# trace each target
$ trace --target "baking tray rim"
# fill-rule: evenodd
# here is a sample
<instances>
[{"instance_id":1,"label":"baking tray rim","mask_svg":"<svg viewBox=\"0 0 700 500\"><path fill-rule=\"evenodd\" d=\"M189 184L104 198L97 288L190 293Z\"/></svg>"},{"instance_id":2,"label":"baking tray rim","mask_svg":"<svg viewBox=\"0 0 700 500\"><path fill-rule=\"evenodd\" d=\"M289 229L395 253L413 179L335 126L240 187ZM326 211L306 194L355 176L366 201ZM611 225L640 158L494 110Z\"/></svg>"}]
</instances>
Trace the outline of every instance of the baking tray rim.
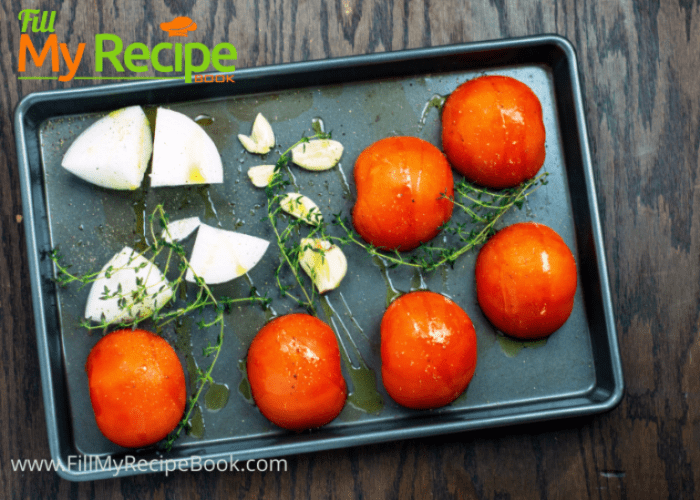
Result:
<instances>
[{"instance_id":1,"label":"baking tray rim","mask_svg":"<svg viewBox=\"0 0 700 500\"><path fill-rule=\"evenodd\" d=\"M588 400L584 403L547 410L532 409L537 404L529 403L514 406L526 410L504 415L437 423L404 429L362 432L353 436L325 437L323 448L311 441L240 450L224 454L228 457L243 454L247 457L264 458L398 440L554 419L595 414L611 410L621 401L625 390L598 205L576 53L572 44L561 35L543 35L464 43L433 47L271 65L235 70L237 80L254 80L273 75L290 75L417 60L499 50L512 50L552 46L563 53L569 73L581 159L586 186L594 250L596 255L604 317L612 388L603 392L599 401ZM38 223L34 215L34 197L31 191L31 169L27 141L27 118L35 107L60 100L64 101L120 94L128 101L130 94L146 91L164 90L193 85L218 85L205 83L189 84L179 80L155 80L109 84L67 89L58 89L32 93L21 99L16 108L14 121L31 288L43 398L51 459L60 466L55 471L63 478L74 482L112 477L113 470L95 471L77 471L68 467L60 448L55 393L55 376L52 372L40 271L40 257L36 234ZM215 459L223 454L209 454L206 459ZM175 102L193 100L184 98L170 101ZM140 473L133 470L121 476ZM186 458L188 468L193 464Z\"/></svg>"}]
</instances>

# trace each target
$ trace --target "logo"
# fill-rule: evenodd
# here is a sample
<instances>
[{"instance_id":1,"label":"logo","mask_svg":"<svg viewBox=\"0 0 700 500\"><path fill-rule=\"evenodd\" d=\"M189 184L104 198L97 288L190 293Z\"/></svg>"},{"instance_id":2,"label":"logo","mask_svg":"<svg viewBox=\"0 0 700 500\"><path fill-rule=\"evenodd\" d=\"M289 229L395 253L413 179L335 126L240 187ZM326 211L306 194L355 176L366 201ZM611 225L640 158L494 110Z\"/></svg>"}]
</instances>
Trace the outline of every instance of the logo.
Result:
<instances>
[{"instance_id":1,"label":"logo","mask_svg":"<svg viewBox=\"0 0 700 500\"><path fill-rule=\"evenodd\" d=\"M187 17L177 17L169 22L160 23L160 28L164 31L168 32L169 37L181 36L186 37L188 36L187 32L196 30L197 26L191 18Z\"/></svg>"},{"instance_id":2,"label":"logo","mask_svg":"<svg viewBox=\"0 0 700 500\"><path fill-rule=\"evenodd\" d=\"M116 34L96 34L94 38L94 72L100 74L107 68L111 68L121 76L98 76L92 77L76 76L86 48L86 42L79 43L73 55L67 43L59 43L55 28L56 11L41 11L37 9L25 9L19 12L21 31L18 61L19 79L54 79L64 82L74 80L183 79L189 83L194 82L234 82L232 75L200 75L211 67L220 72L233 72L236 66L230 62L237 59L236 47L229 42L220 43L211 48L202 43L195 42L181 43L161 42L150 48L142 42L133 42L125 46L124 41ZM171 37L186 37L198 27L190 17L176 17L172 21L161 23L159 27ZM25 76L29 59L40 69L49 60L53 75L37 77ZM31 27L31 33L50 33L39 53L28 31ZM184 72L184 76L147 76L137 75L150 70L160 73ZM166 65L161 62L161 54L172 52L173 64ZM195 63L197 53L201 55L201 63Z\"/></svg>"}]
</instances>

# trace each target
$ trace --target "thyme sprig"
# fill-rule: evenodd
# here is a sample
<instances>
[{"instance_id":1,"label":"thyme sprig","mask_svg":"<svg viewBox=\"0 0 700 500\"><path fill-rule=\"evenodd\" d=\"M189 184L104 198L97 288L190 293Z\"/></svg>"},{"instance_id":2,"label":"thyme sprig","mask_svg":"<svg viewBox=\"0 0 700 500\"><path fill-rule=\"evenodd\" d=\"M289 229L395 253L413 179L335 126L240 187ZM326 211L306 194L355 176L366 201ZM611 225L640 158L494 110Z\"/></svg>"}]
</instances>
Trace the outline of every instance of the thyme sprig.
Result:
<instances>
[{"instance_id":1,"label":"thyme sprig","mask_svg":"<svg viewBox=\"0 0 700 500\"><path fill-rule=\"evenodd\" d=\"M182 431L189 426L192 415L205 388L213 382L212 373L220 354L224 339L225 324L224 315L234 304L247 303L257 303L267 308L272 299L258 295L253 288L249 296L238 298L216 297L203 279L194 273L197 290L194 299L175 309L165 310L177 301L177 290L185 284L185 275L191 268L184 249L179 243L170 241L168 227L169 218L162 205L158 204L148 219L152 244L136 256L142 256L155 265L156 259L164 253L166 254L163 275L167 275L171 267L177 267L177 276L167 284L173 293L171 300L147 313L115 324L110 324L105 321L93 323L85 319L80 325L90 330L105 329L109 327L125 328L134 327L145 320L152 320L157 330L178 319L196 313L203 315L210 308L216 312L214 319L210 321L200 320L196 325L202 329L218 327L217 342L212 346L210 342L203 350L203 356L212 358L206 370L197 368L194 393L188 400L187 410L177 427L168 437L165 444L166 450L170 450ZM63 257L57 248L48 254L56 267L55 280L59 286L66 286L72 283L79 283L81 288L96 281L104 274L107 278L116 271L130 269L136 271L141 268L143 264L115 269L108 267L105 271L91 272L82 275L74 274L69 271L70 265L63 265ZM102 300L118 297L119 308L131 307L148 296L149 291L143 281L137 281L137 290L125 293L120 286L114 291L105 288L101 296ZM156 223L164 230L162 234L156 234ZM154 293L163 293L160 289Z\"/></svg>"},{"instance_id":2,"label":"thyme sprig","mask_svg":"<svg viewBox=\"0 0 700 500\"><path fill-rule=\"evenodd\" d=\"M304 136L298 141L283 152L275 165L274 175L265 190L267 201L267 214L265 218L271 225L280 254L280 261L274 272L276 284L282 296L290 298L298 305L314 313L316 309L315 302L317 295L316 289L302 278L299 259L305 249L298 241L302 228L310 227L307 237L318 235L325 236L325 225L319 212L314 211L301 218L288 217L282 208L281 201L285 194L285 189L292 184L292 175L289 169L290 155L293 148L300 144L306 143L313 139L330 139L332 135L316 129L316 133L309 137ZM293 283L284 283L283 272L286 266L292 274ZM292 203L301 203L299 200ZM293 292L298 287L298 292Z\"/></svg>"},{"instance_id":3,"label":"thyme sprig","mask_svg":"<svg viewBox=\"0 0 700 500\"><path fill-rule=\"evenodd\" d=\"M416 268L429 272L447 264L453 265L459 257L484 242L496 232L496 223L513 207L521 210L527 198L541 186L547 184L548 173L545 172L515 187L498 191L493 191L475 186L463 179L455 185L454 205L467 215L467 220L459 220L455 217L439 229L457 237L455 244L443 246L426 243L421 244L415 251L405 255L396 250L388 251L377 247L364 241L352 228L351 221L341 213L335 214L332 223L343 230L345 237L330 237L341 244L354 244L363 248L368 254L381 258L391 267L402 265Z\"/></svg>"}]
</instances>

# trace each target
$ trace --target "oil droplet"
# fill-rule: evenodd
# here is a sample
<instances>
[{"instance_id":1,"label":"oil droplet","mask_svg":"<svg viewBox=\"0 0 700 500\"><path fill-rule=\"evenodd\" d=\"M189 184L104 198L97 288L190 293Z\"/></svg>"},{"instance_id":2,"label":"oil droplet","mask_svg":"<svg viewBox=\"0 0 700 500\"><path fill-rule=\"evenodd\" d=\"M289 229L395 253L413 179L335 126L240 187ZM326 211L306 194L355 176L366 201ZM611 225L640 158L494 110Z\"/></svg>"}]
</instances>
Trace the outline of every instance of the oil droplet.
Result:
<instances>
[{"instance_id":1,"label":"oil droplet","mask_svg":"<svg viewBox=\"0 0 700 500\"><path fill-rule=\"evenodd\" d=\"M339 162L336 169L335 169L338 173L342 188L342 197L347 200L352 199L352 193L345 173L342 167L341 161Z\"/></svg>"},{"instance_id":2,"label":"oil droplet","mask_svg":"<svg viewBox=\"0 0 700 500\"><path fill-rule=\"evenodd\" d=\"M277 316L276 312L268 302L263 308L264 313L266 322ZM262 297L258 291L252 279L248 273L245 273L244 276L249 285L251 289L251 294L253 294L257 297Z\"/></svg>"},{"instance_id":3,"label":"oil droplet","mask_svg":"<svg viewBox=\"0 0 700 500\"><path fill-rule=\"evenodd\" d=\"M419 120L419 130L421 130L425 124L427 116L432 108L437 108L435 109L441 110L445 102L446 97L438 94L434 94L425 104L422 111L421 116Z\"/></svg>"},{"instance_id":4,"label":"oil droplet","mask_svg":"<svg viewBox=\"0 0 700 500\"><path fill-rule=\"evenodd\" d=\"M415 269L413 275L411 279L411 291L422 290L427 290L427 286L424 280L422 273L420 269Z\"/></svg>"},{"instance_id":5,"label":"oil droplet","mask_svg":"<svg viewBox=\"0 0 700 500\"><path fill-rule=\"evenodd\" d=\"M176 320L175 325L176 339L175 346L178 351L191 357L192 355L191 335L192 327L192 318L187 316L181 316ZM189 365L188 370L189 372Z\"/></svg>"},{"instance_id":6,"label":"oil droplet","mask_svg":"<svg viewBox=\"0 0 700 500\"><path fill-rule=\"evenodd\" d=\"M206 392L204 397L205 407L211 411L217 411L225 407L229 399L230 391L226 384L211 383Z\"/></svg>"},{"instance_id":7,"label":"oil droplet","mask_svg":"<svg viewBox=\"0 0 700 500\"><path fill-rule=\"evenodd\" d=\"M201 409L199 405L197 405L190 420L188 424L187 434L198 439L203 438L205 430L203 418Z\"/></svg>"},{"instance_id":8,"label":"oil droplet","mask_svg":"<svg viewBox=\"0 0 700 500\"><path fill-rule=\"evenodd\" d=\"M322 118L318 117L314 117L313 119L312 117L312 128L316 134L321 134L325 132L325 126L323 121Z\"/></svg>"},{"instance_id":9,"label":"oil droplet","mask_svg":"<svg viewBox=\"0 0 700 500\"><path fill-rule=\"evenodd\" d=\"M289 166L289 162L285 167L289 176L291 180L291 182L297 192L299 192L299 187L297 183L296 178L293 173Z\"/></svg>"},{"instance_id":10,"label":"oil droplet","mask_svg":"<svg viewBox=\"0 0 700 500\"><path fill-rule=\"evenodd\" d=\"M450 405L457 405L463 401L467 399L467 396L469 388L468 386L455 400L450 403Z\"/></svg>"},{"instance_id":11,"label":"oil droplet","mask_svg":"<svg viewBox=\"0 0 700 500\"><path fill-rule=\"evenodd\" d=\"M217 211L211 198L210 188L209 185L205 185L197 187L197 192L203 201L205 208L205 218L216 218L217 222L219 222Z\"/></svg>"},{"instance_id":12,"label":"oil droplet","mask_svg":"<svg viewBox=\"0 0 700 500\"><path fill-rule=\"evenodd\" d=\"M238 392L249 404L254 405L254 400L252 396L251 388L248 380L247 375L246 359L242 359L238 361L238 368L242 376L242 379L238 386Z\"/></svg>"},{"instance_id":13,"label":"oil droplet","mask_svg":"<svg viewBox=\"0 0 700 500\"><path fill-rule=\"evenodd\" d=\"M150 126L150 131L153 136L155 132L155 124L157 112L157 106L151 106L149 107L143 107L146 116Z\"/></svg>"},{"instance_id":14,"label":"oil droplet","mask_svg":"<svg viewBox=\"0 0 700 500\"><path fill-rule=\"evenodd\" d=\"M347 401L355 408L367 413L380 413L384 405L382 396L377 390L377 381L375 372L367 365L342 320L333 308L327 296L322 296L321 304L327 319L330 320L339 343L341 356L352 385L352 389L348 396ZM349 356L347 348L335 320L341 325L345 337L352 349L358 366L354 365Z\"/></svg>"},{"instance_id":15,"label":"oil droplet","mask_svg":"<svg viewBox=\"0 0 700 500\"><path fill-rule=\"evenodd\" d=\"M516 356L524 348L536 348L544 346L548 339L531 340L527 341L513 338L507 336L499 333L497 336L498 343L502 351L506 356L511 358Z\"/></svg>"},{"instance_id":16,"label":"oil droplet","mask_svg":"<svg viewBox=\"0 0 700 500\"><path fill-rule=\"evenodd\" d=\"M387 290L386 299L386 308L398 297L403 293L399 291L394 287L385 262L385 260L375 255L372 260L373 262L380 270L384 279Z\"/></svg>"},{"instance_id":17,"label":"oil droplet","mask_svg":"<svg viewBox=\"0 0 700 500\"><path fill-rule=\"evenodd\" d=\"M192 354L188 353L186 356L186 365L189 378L190 388L194 393L197 386L198 374L198 366Z\"/></svg>"},{"instance_id":18,"label":"oil droplet","mask_svg":"<svg viewBox=\"0 0 700 500\"><path fill-rule=\"evenodd\" d=\"M353 390L348 396L347 402L357 409L361 410L367 413L379 413L384 408L383 399L377 390L376 373L366 366L357 367L351 366L346 366L353 386ZM344 357L347 358L347 352Z\"/></svg>"},{"instance_id":19,"label":"oil droplet","mask_svg":"<svg viewBox=\"0 0 700 500\"><path fill-rule=\"evenodd\" d=\"M443 290L447 291L448 278L447 265L442 265L444 266L440 266L440 268L442 283Z\"/></svg>"},{"instance_id":20,"label":"oil droplet","mask_svg":"<svg viewBox=\"0 0 700 500\"><path fill-rule=\"evenodd\" d=\"M147 230L146 225L148 218L146 214L146 190L143 186L133 192L134 199L132 206L135 220L134 233L135 240L134 243L134 248L138 251L145 251L149 245L147 238Z\"/></svg>"},{"instance_id":21,"label":"oil droplet","mask_svg":"<svg viewBox=\"0 0 700 500\"><path fill-rule=\"evenodd\" d=\"M349 317L356 328L369 344L369 339L355 317L342 293L343 292L339 292L339 296L340 296Z\"/></svg>"},{"instance_id":22,"label":"oil droplet","mask_svg":"<svg viewBox=\"0 0 700 500\"><path fill-rule=\"evenodd\" d=\"M208 115L204 114L201 114L194 118L195 122L201 126L207 126L213 124L214 120L214 118Z\"/></svg>"}]
</instances>

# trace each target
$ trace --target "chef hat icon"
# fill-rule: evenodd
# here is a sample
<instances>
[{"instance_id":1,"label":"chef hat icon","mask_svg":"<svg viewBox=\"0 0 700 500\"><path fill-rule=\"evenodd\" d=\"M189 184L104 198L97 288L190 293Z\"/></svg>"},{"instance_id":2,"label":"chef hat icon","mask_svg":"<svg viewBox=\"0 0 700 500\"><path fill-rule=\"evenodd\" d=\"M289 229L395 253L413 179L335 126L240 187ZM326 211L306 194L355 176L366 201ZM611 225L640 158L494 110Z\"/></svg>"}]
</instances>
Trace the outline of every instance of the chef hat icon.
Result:
<instances>
[{"instance_id":1,"label":"chef hat icon","mask_svg":"<svg viewBox=\"0 0 700 500\"><path fill-rule=\"evenodd\" d=\"M168 37L181 36L188 37L187 32L196 30L197 26L191 18L179 16L168 22L160 23L160 28L164 31L168 32Z\"/></svg>"}]
</instances>

